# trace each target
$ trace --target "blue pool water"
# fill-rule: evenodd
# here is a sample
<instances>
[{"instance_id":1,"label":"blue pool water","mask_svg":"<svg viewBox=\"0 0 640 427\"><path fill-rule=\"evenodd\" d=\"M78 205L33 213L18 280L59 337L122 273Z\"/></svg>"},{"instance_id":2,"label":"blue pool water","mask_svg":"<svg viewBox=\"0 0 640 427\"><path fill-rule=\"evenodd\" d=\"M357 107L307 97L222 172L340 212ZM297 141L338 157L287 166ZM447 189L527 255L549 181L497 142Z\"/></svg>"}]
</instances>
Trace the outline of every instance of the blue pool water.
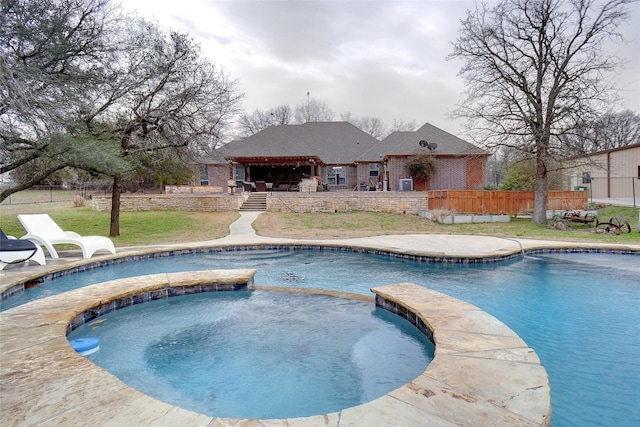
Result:
<instances>
[{"instance_id":1,"label":"blue pool water","mask_svg":"<svg viewBox=\"0 0 640 427\"><path fill-rule=\"evenodd\" d=\"M133 387L160 400L207 415L221 417L263 419L302 417L334 412L378 398L419 376L433 358L434 345L411 324L367 302L329 296L259 291L208 293L155 301L113 312L75 330L68 338L99 337L101 350L87 357Z\"/></svg>"},{"instance_id":2,"label":"blue pool water","mask_svg":"<svg viewBox=\"0 0 640 427\"><path fill-rule=\"evenodd\" d=\"M2 309L38 297L115 278L154 273L203 269L256 268L255 284L331 289L370 295L370 287L399 282L409 282L428 287L474 304L495 316L514 330L537 352L550 377L554 426L635 426L640 425L640 309L640 257L631 255L577 254L536 256L499 263L476 265L427 264L379 256L346 252L312 251L285 251L226 252L154 259L100 269L58 279L2 303Z\"/></svg>"}]
</instances>

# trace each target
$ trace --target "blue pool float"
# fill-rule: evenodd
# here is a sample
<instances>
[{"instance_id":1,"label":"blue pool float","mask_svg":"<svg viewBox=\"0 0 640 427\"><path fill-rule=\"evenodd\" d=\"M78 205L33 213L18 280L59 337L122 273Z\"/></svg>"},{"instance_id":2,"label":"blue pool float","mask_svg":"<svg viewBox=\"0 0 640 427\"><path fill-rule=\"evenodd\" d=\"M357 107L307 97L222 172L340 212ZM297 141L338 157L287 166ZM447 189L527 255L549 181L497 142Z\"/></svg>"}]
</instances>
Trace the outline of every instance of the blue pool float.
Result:
<instances>
[{"instance_id":1,"label":"blue pool float","mask_svg":"<svg viewBox=\"0 0 640 427\"><path fill-rule=\"evenodd\" d=\"M100 346L99 345L99 338L79 338L70 341L70 343L76 352L83 356L86 356L94 353L99 350Z\"/></svg>"}]
</instances>

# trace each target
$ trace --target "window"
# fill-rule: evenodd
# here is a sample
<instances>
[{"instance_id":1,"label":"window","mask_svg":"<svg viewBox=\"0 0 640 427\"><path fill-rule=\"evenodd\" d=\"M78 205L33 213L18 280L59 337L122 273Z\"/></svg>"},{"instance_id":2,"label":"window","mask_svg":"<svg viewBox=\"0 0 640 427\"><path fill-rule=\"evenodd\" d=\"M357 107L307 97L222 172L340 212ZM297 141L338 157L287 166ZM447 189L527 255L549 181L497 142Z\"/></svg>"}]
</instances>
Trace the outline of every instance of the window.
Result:
<instances>
[{"instance_id":1,"label":"window","mask_svg":"<svg viewBox=\"0 0 640 427\"><path fill-rule=\"evenodd\" d=\"M570 189L576 189L574 188L578 186L578 176L576 173L572 173L570 176Z\"/></svg>"},{"instance_id":2,"label":"window","mask_svg":"<svg viewBox=\"0 0 640 427\"><path fill-rule=\"evenodd\" d=\"M583 172L582 175L582 183L585 184L591 183L591 177L590 172Z\"/></svg>"},{"instance_id":3,"label":"window","mask_svg":"<svg viewBox=\"0 0 640 427\"><path fill-rule=\"evenodd\" d=\"M201 166L200 169L200 184L201 186L205 186L209 185L208 168L207 166Z\"/></svg>"},{"instance_id":4,"label":"window","mask_svg":"<svg viewBox=\"0 0 640 427\"><path fill-rule=\"evenodd\" d=\"M376 163L371 163L373 164L369 164L369 177L373 177L372 178L380 176L379 175L379 170L380 164Z\"/></svg>"},{"instance_id":5,"label":"window","mask_svg":"<svg viewBox=\"0 0 640 427\"><path fill-rule=\"evenodd\" d=\"M638 175L637 176L639 180L640 178L640 165L638 165Z\"/></svg>"},{"instance_id":6,"label":"window","mask_svg":"<svg viewBox=\"0 0 640 427\"><path fill-rule=\"evenodd\" d=\"M345 185L346 181L345 180L345 174L343 166L328 166L327 169L327 183L330 185Z\"/></svg>"},{"instance_id":7,"label":"window","mask_svg":"<svg viewBox=\"0 0 640 427\"><path fill-rule=\"evenodd\" d=\"M243 188L244 176L244 166L235 166L234 171L236 186L239 188Z\"/></svg>"}]
</instances>

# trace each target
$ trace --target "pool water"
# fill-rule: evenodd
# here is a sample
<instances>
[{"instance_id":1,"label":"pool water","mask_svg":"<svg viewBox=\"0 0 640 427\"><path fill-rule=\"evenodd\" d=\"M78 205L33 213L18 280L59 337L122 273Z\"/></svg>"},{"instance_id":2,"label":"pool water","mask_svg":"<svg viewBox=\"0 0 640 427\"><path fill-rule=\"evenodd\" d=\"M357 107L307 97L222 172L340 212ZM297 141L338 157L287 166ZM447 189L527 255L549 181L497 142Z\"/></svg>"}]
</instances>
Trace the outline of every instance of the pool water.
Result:
<instances>
[{"instance_id":1,"label":"pool water","mask_svg":"<svg viewBox=\"0 0 640 427\"><path fill-rule=\"evenodd\" d=\"M255 285L330 289L369 295L371 287L400 282L409 282L424 286L469 302L492 314L519 334L538 354L550 377L553 413L551 423L554 427L573 426L638 426L640 418L640 348L640 257L635 255L583 254L550 255L520 258L512 261L476 265L428 264L381 256L347 252L299 250L293 251L273 251L228 252L153 259L90 271L58 279L2 302L2 309L36 298L90 284L118 278L163 272L209 269L256 268Z\"/></svg>"},{"instance_id":2,"label":"pool water","mask_svg":"<svg viewBox=\"0 0 640 427\"><path fill-rule=\"evenodd\" d=\"M113 312L75 330L68 339L87 336L99 338L101 350L87 357L133 387L160 400L207 415L220 417L261 419L302 417L334 412L378 398L419 376L433 359L434 345L411 324L366 302L329 296L267 291L248 291L199 294L150 302Z\"/></svg>"}]
</instances>

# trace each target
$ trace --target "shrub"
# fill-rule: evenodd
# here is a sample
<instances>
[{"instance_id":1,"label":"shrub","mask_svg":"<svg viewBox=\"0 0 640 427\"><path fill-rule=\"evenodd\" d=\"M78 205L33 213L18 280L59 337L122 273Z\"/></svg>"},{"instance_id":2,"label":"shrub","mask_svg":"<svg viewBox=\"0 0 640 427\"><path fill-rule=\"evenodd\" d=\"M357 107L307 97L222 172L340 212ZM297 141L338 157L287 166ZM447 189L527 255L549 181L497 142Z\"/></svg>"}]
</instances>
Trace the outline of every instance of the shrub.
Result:
<instances>
[{"instance_id":1,"label":"shrub","mask_svg":"<svg viewBox=\"0 0 640 427\"><path fill-rule=\"evenodd\" d=\"M505 178L500 185L500 190L533 191L535 188L535 161L530 159L518 161L512 164L507 171ZM548 172L548 190L562 190L562 175L559 171L550 168Z\"/></svg>"},{"instance_id":2,"label":"shrub","mask_svg":"<svg viewBox=\"0 0 640 427\"><path fill-rule=\"evenodd\" d=\"M85 199L80 195L77 194L73 197L72 202L73 206L76 207L84 207L86 203Z\"/></svg>"},{"instance_id":3,"label":"shrub","mask_svg":"<svg viewBox=\"0 0 640 427\"><path fill-rule=\"evenodd\" d=\"M421 179L425 179L436 170L436 160L434 156L426 152L420 152L407 158L405 165L406 170L412 178Z\"/></svg>"},{"instance_id":4,"label":"shrub","mask_svg":"<svg viewBox=\"0 0 640 427\"><path fill-rule=\"evenodd\" d=\"M487 183L489 184L485 184L480 187L481 190L497 190L500 188L494 184Z\"/></svg>"}]
</instances>

